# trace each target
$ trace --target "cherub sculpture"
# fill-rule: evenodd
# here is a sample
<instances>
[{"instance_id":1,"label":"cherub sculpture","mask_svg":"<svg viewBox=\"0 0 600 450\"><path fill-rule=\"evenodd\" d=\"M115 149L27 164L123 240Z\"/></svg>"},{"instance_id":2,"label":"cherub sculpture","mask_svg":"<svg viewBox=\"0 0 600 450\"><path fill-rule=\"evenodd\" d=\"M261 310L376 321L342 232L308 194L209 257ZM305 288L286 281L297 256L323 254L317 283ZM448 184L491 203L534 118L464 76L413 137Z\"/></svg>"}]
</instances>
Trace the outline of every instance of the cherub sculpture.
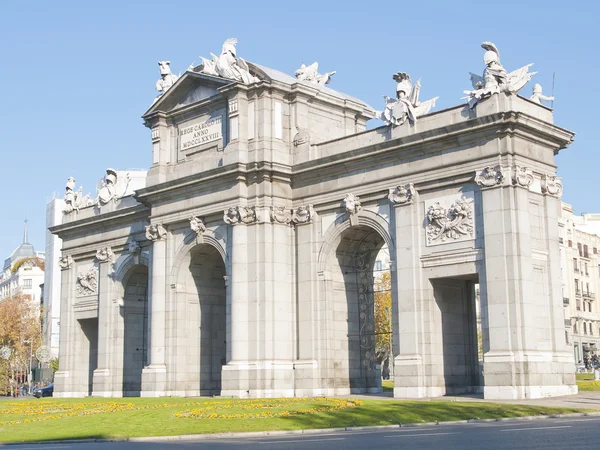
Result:
<instances>
[{"instance_id":1,"label":"cherub sculpture","mask_svg":"<svg viewBox=\"0 0 600 450\"><path fill-rule=\"evenodd\" d=\"M177 80L178 76L171 73L170 65L170 61L158 61L161 78L157 81L156 86L157 91L159 91L159 97L163 95Z\"/></svg>"},{"instance_id":2,"label":"cherub sculpture","mask_svg":"<svg viewBox=\"0 0 600 450\"><path fill-rule=\"evenodd\" d=\"M246 62L241 58L236 57L236 50L237 38L229 38L224 42L220 56L217 56L211 53L212 60L201 57L202 63L200 72L208 75L217 76L234 80L246 84L250 84L258 81L258 78L252 75Z\"/></svg>"},{"instance_id":3,"label":"cherub sculpture","mask_svg":"<svg viewBox=\"0 0 600 450\"><path fill-rule=\"evenodd\" d=\"M323 86L330 83L332 77L337 71L327 72L324 74L318 74L318 62L316 62L308 66L306 66L303 62L299 69L296 70L294 74L299 81L305 81Z\"/></svg>"},{"instance_id":4,"label":"cherub sculpture","mask_svg":"<svg viewBox=\"0 0 600 450\"><path fill-rule=\"evenodd\" d=\"M388 125L398 126L403 124L408 119L411 123L415 123L417 118L428 113L435 105L435 103L439 97L435 97L424 102L420 102L418 98L421 86L419 79L413 87L409 74L403 72L399 72L392 77L397 82L396 93L396 98L392 99L386 95L384 98L386 103L384 111L377 112L377 117L382 120Z\"/></svg>"},{"instance_id":5,"label":"cherub sculpture","mask_svg":"<svg viewBox=\"0 0 600 450\"><path fill-rule=\"evenodd\" d=\"M530 100L534 101L535 103L542 104L541 102L542 100L547 101L554 101L554 96L547 96L543 95L542 91L542 87L539 83L535 83L533 87L533 94L530 98Z\"/></svg>"},{"instance_id":6,"label":"cherub sculpture","mask_svg":"<svg viewBox=\"0 0 600 450\"><path fill-rule=\"evenodd\" d=\"M493 43L489 42L482 42L481 47L486 50L484 57L485 68L482 76L470 73L472 83L474 90L465 90L470 108L472 108L481 100L495 94L502 92L513 94L519 91L531 78L537 72L528 72L529 68L534 64L529 64L509 73L505 69L500 62L499 51Z\"/></svg>"}]
</instances>

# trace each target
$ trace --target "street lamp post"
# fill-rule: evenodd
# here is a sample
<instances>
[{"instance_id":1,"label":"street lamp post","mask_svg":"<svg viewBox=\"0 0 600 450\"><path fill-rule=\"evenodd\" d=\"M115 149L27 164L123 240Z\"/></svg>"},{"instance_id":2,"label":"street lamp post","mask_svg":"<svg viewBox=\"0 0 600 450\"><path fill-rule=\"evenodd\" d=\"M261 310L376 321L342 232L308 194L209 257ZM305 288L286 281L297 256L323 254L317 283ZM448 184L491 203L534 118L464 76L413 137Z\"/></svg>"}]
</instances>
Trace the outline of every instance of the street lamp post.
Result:
<instances>
[{"instance_id":1,"label":"street lamp post","mask_svg":"<svg viewBox=\"0 0 600 450\"><path fill-rule=\"evenodd\" d=\"M29 340L24 340L24 343L29 343L30 345L30 358L29 365L28 384L29 384L28 389L29 393L31 393L32 379L32 370L33 350L33 340L31 339Z\"/></svg>"}]
</instances>

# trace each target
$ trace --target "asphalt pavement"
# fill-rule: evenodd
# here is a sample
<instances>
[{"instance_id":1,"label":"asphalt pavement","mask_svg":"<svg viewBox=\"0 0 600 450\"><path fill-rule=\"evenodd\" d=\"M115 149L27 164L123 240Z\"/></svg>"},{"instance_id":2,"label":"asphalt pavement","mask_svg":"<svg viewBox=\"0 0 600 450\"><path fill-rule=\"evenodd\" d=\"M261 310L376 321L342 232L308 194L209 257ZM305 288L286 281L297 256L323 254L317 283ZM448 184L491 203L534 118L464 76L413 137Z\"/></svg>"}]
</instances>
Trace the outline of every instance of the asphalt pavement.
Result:
<instances>
[{"instance_id":1,"label":"asphalt pavement","mask_svg":"<svg viewBox=\"0 0 600 450\"><path fill-rule=\"evenodd\" d=\"M460 423L449 423L437 425L411 426L381 428L376 430L328 431L269 436L201 438L188 437L184 440L150 440L139 442L99 442L13 445L5 447L17 450L143 450L226 449L233 448L262 450L285 449L365 449L373 450L383 449L456 450L468 449L473 450L538 449L551 450L555 449L586 450L600 448L600 416L589 416L522 420L505 420L494 422Z\"/></svg>"}]
</instances>

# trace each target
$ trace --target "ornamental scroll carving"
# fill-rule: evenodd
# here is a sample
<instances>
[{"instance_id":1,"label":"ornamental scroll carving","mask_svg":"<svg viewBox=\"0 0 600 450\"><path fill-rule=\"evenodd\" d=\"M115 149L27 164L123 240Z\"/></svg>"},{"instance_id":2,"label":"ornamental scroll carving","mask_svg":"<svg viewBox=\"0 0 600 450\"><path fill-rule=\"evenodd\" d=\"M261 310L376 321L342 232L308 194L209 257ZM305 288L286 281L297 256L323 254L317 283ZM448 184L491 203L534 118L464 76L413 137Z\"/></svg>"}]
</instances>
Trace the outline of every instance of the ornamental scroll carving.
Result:
<instances>
[{"instance_id":1,"label":"ornamental scroll carving","mask_svg":"<svg viewBox=\"0 0 600 450\"><path fill-rule=\"evenodd\" d=\"M487 165L481 172L476 174L474 181L481 187L490 187L502 184L504 179L504 175L500 166L492 167Z\"/></svg>"},{"instance_id":2,"label":"ornamental scroll carving","mask_svg":"<svg viewBox=\"0 0 600 450\"><path fill-rule=\"evenodd\" d=\"M160 224L152 224L146 226L146 238L151 241L155 241L165 239L167 235L166 229Z\"/></svg>"},{"instance_id":3,"label":"ornamental scroll carving","mask_svg":"<svg viewBox=\"0 0 600 450\"><path fill-rule=\"evenodd\" d=\"M389 189L388 199L394 204L408 204L412 203L415 194L414 185L411 183L402 185Z\"/></svg>"},{"instance_id":4,"label":"ornamental scroll carving","mask_svg":"<svg viewBox=\"0 0 600 450\"><path fill-rule=\"evenodd\" d=\"M428 246L470 239L474 239L474 206L472 193L468 194L464 194L450 201L448 197L434 202L428 206L426 213L427 221L426 229L427 241ZM451 202L450 206L445 205Z\"/></svg>"},{"instance_id":5,"label":"ornamental scroll carving","mask_svg":"<svg viewBox=\"0 0 600 450\"><path fill-rule=\"evenodd\" d=\"M309 204L310 205L300 206L292 212L292 219L293 223L298 224L303 224L310 223L313 219L314 216L313 205Z\"/></svg>"},{"instance_id":6,"label":"ornamental scroll carving","mask_svg":"<svg viewBox=\"0 0 600 450\"><path fill-rule=\"evenodd\" d=\"M562 195L563 188L562 186L561 179L558 177L550 175L542 175L542 182L541 186L543 194L547 194L552 196L559 197Z\"/></svg>"},{"instance_id":7,"label":"ornamental scroll carving","mask_svg":"<svg viewBox=\"0 0 600 450\"><path fill-rule=\"evenodd\" d=\"M270 217L272 222L284 224L290 224L292 220L292 215L289 209L284 206L271 206Z\"/></svg>"},{"instance_id":8,"label":"ornamental scroll carving","mask_svg":"<svg viewBox=\"0 0 600 450\"><path fill-rule=\"evenodd\" d=\"M63 256L59 258L58 262L61 270L67 270L71 269L73 264L73 260L71 256L67 255L68 256Z\"/></svg>"},{"instance_id":9,"label":"ornamental scroll carving","mask_svg":"<svg viewBox=\"0 0 600 450\"><path fill-rule=\"evenodd\" d=\"M515 165L513 172L513 184L516 185L528 188L530 187L534 180L534 178L532 170L526 167Z\"/></svg>"},{"instance_id":10,"label":"ornamental scroll carving","mask_svg":"<svg viewBox=\"0 0 600 450\"><path fill-rule=\"evenodd\" d=\"M76 281L76 290L77 296L86 296L93 295L97 294L98 290L98 274L97 269L94 267L85 273L78 273Z\"/></svg>"},{"instance_id":11,"label":"ornamental scroll carving","mask_svg":"<svg viewBox=\"0 0 600 450\"><path fill-rule=\"evenodd\" d=\"M224 219L225 223L233 225L240 223L249 224L257 221L256 213L254 207L240 206L227 208L224 213Z\"/></svg>"}]
</instances>

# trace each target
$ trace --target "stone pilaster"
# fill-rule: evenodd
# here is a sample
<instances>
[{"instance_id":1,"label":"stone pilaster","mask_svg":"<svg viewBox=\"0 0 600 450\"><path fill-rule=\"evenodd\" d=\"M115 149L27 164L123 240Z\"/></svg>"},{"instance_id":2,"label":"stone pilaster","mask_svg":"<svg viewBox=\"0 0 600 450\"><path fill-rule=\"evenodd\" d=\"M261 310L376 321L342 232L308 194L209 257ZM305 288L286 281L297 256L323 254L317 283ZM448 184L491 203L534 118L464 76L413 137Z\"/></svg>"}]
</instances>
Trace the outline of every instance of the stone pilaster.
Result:
<instances>
[{"instance_id":1,"label":"stone pilaster","mask_svg":"<svg viewBox=\"0 0 600 450\"><path fill-rule=\"evenodd\" d=\"M55 382L54 397L72 397L72 384L73 358L74 338L72 329L75 324L75 320L73 312L73 296L74 290L73 286L74 280L73 260L71 256L64 256L59 259L59 265L61 269L61 315L59 345L59 369L55 374Z\"/></svg>"},{"instance_id":2,"label":"stone pilaster","mask_svg":"<svg viewBox=\"0 0 600 450\"><path fill-rule=\"evenodd\" d=\"M430 396L432 392L425 376L425 358L423 320L425 299L420 258L422 224L423 220L418 210L415 190L413 184L408 184L390 188L388 198L392 205L394 230L396 271L391 270L391 276L397 287L397 317L393 318L393 326L398 328L398 341L394 340L393 344L399 350L394 359L394 397L403 398L420 398Z\"/></svg>"},{"instance_id":3,"label":"stone pilaster","mask_svg":"<svg viewBox=\"0 0 600 450\"><path fill-rule=\"evenodd\" d=\"M112 295L112 281L111 277L113 257L113 251L108 247L97 250L96 259L99 268L98 291L98 365L93 374L93 385L92 395L103 397L122 397L122 391L121 386L114 386L113 380L114 372L111 366L114 343L112 338L114 324Z\"/></svg>"},{"instance_id":4,"label":"stone pilaster","mask_svg":"<svg viewBox=\"0 0 600 450\"><path fill-rule=\"evenodd\" d=\"M166 336L166 258L167 230L160 224L155 224L146 227L146 237L153 242L152 247L150 274L151 286L149 300L149 365L142 370L142 397L157 397L165 394L167 379L165 356Z\"/></svg>"}]
</instances>

